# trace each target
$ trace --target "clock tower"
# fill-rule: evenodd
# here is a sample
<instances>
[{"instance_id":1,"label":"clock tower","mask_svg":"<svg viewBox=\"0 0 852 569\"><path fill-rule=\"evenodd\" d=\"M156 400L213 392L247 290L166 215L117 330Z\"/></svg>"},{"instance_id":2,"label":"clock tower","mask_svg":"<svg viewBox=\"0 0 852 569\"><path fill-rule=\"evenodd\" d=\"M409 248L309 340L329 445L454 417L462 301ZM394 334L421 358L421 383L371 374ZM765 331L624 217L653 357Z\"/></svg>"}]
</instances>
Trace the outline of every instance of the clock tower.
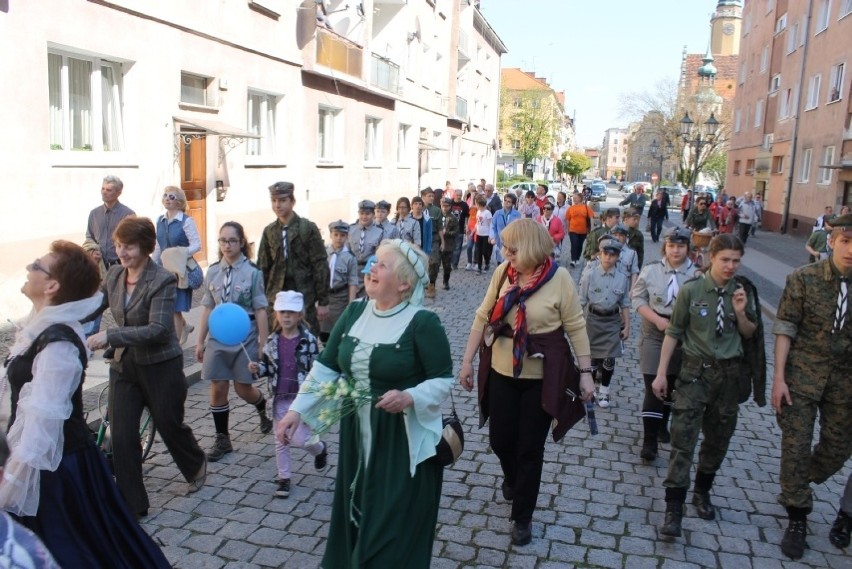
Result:
<instances>
[{"instance_id":1,"label":"clock tower","mask_svg":"<svg viewBox=\"0 0 852 569\"><path fill-rule=\"evenodd\" d=\"M711 19L711 51L713 55L739 55L742 15L742 0L718 0L716 10Z\"/></svg>"}]
</instances>

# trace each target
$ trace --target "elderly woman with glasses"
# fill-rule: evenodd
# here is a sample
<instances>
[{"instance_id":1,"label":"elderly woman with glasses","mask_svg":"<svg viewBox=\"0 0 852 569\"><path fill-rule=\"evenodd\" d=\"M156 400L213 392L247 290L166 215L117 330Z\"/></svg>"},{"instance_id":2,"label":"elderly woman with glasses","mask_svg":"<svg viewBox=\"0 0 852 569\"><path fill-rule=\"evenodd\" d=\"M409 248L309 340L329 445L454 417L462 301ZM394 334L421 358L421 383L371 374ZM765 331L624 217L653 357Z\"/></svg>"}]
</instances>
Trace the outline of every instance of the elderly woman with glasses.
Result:
<instances>
[{"instance_id":1,"label":"elderly woman with glasses","mask_svg":"<svg viewBox=\"0 0 852 569\"><path fill-rule=\"evenodd\" d=\"M558 259L561 254L561 242L565 235L564 225L559 217L554 214L554 205L547 201L542 208L542 214L535 219L546 229L553 240L554 246L552 255Z\"/></svg>"},{"instance_id":2,"label":"elderly woman with glasses","mask_svg":"<svg viewBox=\"0 0 852 569\"><path fill-rule=\"evenodd\" d=\"M99 270L90 256L81 247L66 241L54 241L49 252L27 266L27 278L21 291L32 302L33 310L21 324L3 371L3 384L8 380L12 401L8 440L12 452L0 482L0 508L18 516L21 522L40 537L58 564L63 567L171 567L163 554L137 523L118 490L103 456L94 444L83 413L82 387L87 359L84 333L80 322L102 304ZM0 553L2 567L30 567L19 558L5 557Z\"/></svg>"},{"instance_id":3,"label":"elderly woman with glasses","mask_svg":"<svg viewBox=\"0 0 852 569\"><path fill-rule=\"evenodd\" d=\"M510 519L514 522L511 537L513 545L527 545L531 540L531 521L536 505L541 479L545 439L554 421L553 438L557 441L585 414L579 399L587 402L594 393L588 335L578 292L569 273L552 260L553 240L541 224L532 219L520 219L508 225L502 232L504 263L496 269L482 303L476 312L459 373L461 386L469 391L473 388L473 359L481 345L478 379L481 426L490 418L489 440L503 470L502 496L512 503ZM573 366L572 351L581 367L579 379Z\"/></svg>"},{"instance_id":4,"label":"elderly woman with glasses","mask_svg":"<svg viewBox=\"0 0 852 569\"><path fill-rule=\"evenodd\" d=\"M419 249L401 240L387 240L377 249L377 260L364 279L369 300L349 304L287 413L276 426L276 433L284 443L290 440L303 420L317 432L323 431L321 388L341 377L350 378L356 391L367 395L342 403L355 409L341 418L340 449L331 520L323 567L384 567L429 568L441 493L443 469L435 457L435 447L442 435L441 404L452 389L452 361L447 334L436 314L423 308L424 287L428 285L427 258Z\"/></svg>"},{"instance_id":5,"label":"elderly woman with glasses","mask_svg":"<svg viewBox=\"0 0 852 569\"><path fill-rule=\"evenodd\" d=\"M175 269L182 269L179 274L185 273L186 262L197 252L201 250L201 242L196 224L190 216L186 215L187 201L183 190L175 186L166 186L161 200L166 211L157 218L156 226L157 240L152 259L170 269L171 262L175 264ZM186 324L183 313L190 311L192 300L192 291L189 287L181 288L180 281L176 291L174 320L175 332L181 344L185 343L195 327ZM180 248L172 251L169 256L174 255L168 265L163 257L165 250Z\"/></svg>"}]
</instances>

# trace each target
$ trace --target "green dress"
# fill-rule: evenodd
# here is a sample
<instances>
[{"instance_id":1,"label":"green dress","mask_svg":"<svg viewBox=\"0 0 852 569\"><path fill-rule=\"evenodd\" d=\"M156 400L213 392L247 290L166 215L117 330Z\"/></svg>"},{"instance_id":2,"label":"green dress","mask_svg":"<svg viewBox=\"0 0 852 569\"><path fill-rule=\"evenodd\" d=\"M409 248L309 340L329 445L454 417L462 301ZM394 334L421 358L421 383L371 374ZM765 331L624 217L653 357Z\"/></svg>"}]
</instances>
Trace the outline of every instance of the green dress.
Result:
<instances>
[{"instance_id":1,"label":"green dress","mask_svg":"<svg viewBox=\"0 0 852 569\"><path fill-rule=\"evenodd\" d=\"M441 493L443 468L430 458L418 463L412 477L409 439L403 414L392 414L371 406L369 410L344 416L340 426L340 450L330 530L325 554L321 566L326 569L349 568L429 568ZM405 390L430 379L452 377L452 361L446 334L437 316L428 310L418 310L395 342L366 344L348 333L372 302L356 302L349 305L332 332L319 361L325 366L360 381L368 381L374 398L391 389ZM363 418L369 419L369 430L360 429Z\"/></svg>"}]
</instances>

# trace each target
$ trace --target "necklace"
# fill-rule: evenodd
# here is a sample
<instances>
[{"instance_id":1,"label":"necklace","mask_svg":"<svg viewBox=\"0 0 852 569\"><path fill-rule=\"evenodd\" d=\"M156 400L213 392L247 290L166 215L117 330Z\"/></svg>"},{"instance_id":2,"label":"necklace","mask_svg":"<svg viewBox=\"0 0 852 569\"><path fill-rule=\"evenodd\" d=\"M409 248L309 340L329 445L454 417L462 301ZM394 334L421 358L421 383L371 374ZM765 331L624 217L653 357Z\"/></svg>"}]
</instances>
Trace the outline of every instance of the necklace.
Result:
<instances>
[{"instance_id":1,"label":"necklace","mask_svg":"<svg viewBox=\"0 0 852 569\"><path fill-rule=\"evenodd\" d=\"M373 315L379 318L389 318L394 316L398 314L404 310L409 304L408 300L405 302L400 304L395 307L390 309L387 311L376 310L375 303L372 308Z\"/></svg>"}]
</instances>

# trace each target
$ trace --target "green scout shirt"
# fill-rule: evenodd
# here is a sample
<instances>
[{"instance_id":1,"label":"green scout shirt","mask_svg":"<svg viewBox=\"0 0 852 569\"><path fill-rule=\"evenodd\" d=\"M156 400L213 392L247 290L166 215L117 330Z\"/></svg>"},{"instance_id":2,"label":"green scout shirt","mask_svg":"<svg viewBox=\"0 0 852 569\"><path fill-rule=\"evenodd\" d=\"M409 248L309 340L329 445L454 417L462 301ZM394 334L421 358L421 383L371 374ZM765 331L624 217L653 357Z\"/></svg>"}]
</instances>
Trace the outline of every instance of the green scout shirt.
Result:
<instances>
[{"instance_id":1,"label":"green scout shirt","mask_svg":"<svg viewBox=\"0 0 852 569\"><path fill-rule=\"evenodd\" d=\"M451 212L445 215L441 211L436 219L436 223L432 226L438 225L440 229L444 229L444 239L442 251L453 251L455 246L455 238L458 232L459 222Z\"/></svg>"},{"instance_id":2,"label":"green scout shirt","mask_svg":"<svg viewBox=\"0 0 852 569\"><path fill-rule=\"evenodd\" d=\"M818 252L823 253L828 251L828 232L822 230L818 230L811 234L807 242L807 246Z\"/></svg>"},{"instance_id":3,"label":"green scout shirt","mask_svg":"<svg viewBox=\"0 0 852 569\"><path fill-rule=\"evenodd\" d=\"M629 247L635 251L637 256L639 269L643 268L644 254L644 235L640 230L630 227L632 228L628 228L628 236L627 243Z\"/></svg>"},{"instance_id":4,"label":"green scout shirt","mask_svg":"<svg viewBox=\"0 0 852 569\"><path fill-rule=\"evenodd\" d=\"M846 324L839 332L832 334L838 295L840 288L840 274L830 258L800 268L788 275L773 327L773 334L791 337L791 344L785 371L788 385L797 392L819 397L828 379L827 370L834 370L852 364L852 325L847 314Z\"/></svg>"},{"instance_id":5,"label":"green scout shirt","mask_svg":"<svg viewBox=\"0 0 852 569\"><path fill-rule=\"evenodd\" d=\"M704 212L700 213L697 207L693 207L690 211L684 224L695 231L700 231L708 227L714 230L716 229L716 225L709 211L709 208L705 208Z\"/></svg>"},{"instance_id":6,"label":"green scout shirt","mask_svg":"<svg viewBox=\"0 0 852 569\"><path fill-rule=\"evenodd\" d=\"M725 315L724 331L720 336L716 336L716 311L718 296L715 290L716 285L708 273L683 285L678 294L666 334L682 342L683 350L686 355L708 360L716 359L721 360L743 356L742 340L738 330L736 318L732 305L732 296L738 285L733 277L725 286L723 303ZM756 312L757 308L753 298L749 297L746 308L747 317L753 322L757 320Z\"/></svg>"},{"instance_id":7,"label":"green scout shirt","mask_svg":"<svg viewBox=\"0 0 852 569\"><path fill-rule=\"evenodd\" d=\"M598 245L598 241L600 237L608 233L611 229L604 224L590 232L584 245L583 256L586 260L590 260L598 255L599 248Z\"/></svg>"},{"instance_id":8,"label":"green scout shirt","mask_svg":"<svg viewBox=\"0 0 852 569\"><path fill-rule=\"evenodd\" d=\"M330 276L326 249L320 233L316 225L308 220L300 217L294 213L287 227L288 257L284 259L282 243L283 224L278 219L264 229L258 249L257 266L263 271L265 290L270 303L274 303L276 294L283 290L297 290L303 294L306 306L313 305L316 300L321 307L329 304L329 282Z\"/></svg>"}]
</instances>

